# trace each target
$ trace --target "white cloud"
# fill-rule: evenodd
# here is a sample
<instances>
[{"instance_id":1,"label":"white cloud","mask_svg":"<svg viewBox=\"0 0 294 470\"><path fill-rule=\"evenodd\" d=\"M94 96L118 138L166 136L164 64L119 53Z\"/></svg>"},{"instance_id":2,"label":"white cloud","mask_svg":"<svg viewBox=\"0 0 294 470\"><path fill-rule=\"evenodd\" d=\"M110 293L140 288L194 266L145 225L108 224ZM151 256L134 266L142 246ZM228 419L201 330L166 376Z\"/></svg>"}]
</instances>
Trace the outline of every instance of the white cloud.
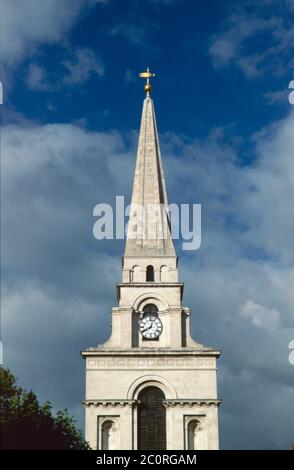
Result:
<instances>
[{"instance_id":1,"label":"white cloud","mask_svg":"<svg viewBox=\"0 0 294 470\"><path fill-rule=\"evenodd\" d=\"M44 91L49 89L50 88L48 83L47 82L46 70L42 67L39 65L35 63L31 63L29 66L26 80L27 86L31 89Z\"/></svg>"},{"instance_id":2,"label":"white cloud","mask_svg":"<svg viewBox=\"0 0 294 470\"><path fill-rule=\"evenodd\" d=\"M63 75L60 73L58 82L51 79L44 67L34 62L29 64L26 80L26 83L29 88L33 90L44 91L52 91L57 90L65 86L75 86L89 80L91 76L95 75L100 77L104 75L104 66L102 62L92 50L88 48L80 48L70 55L70 58L63 62L62 64L64 71Z\"/></svg>"},{"instance_id":3,"label":"white cloud","mask_svg":"<svg viewBox=\"0 0 294 470\"><path fill-rule=\"evenodd\" d=\"M251 219L253 223L246 234L246 238L249 243L260 249L264 249L268 255L273 257L280 263L287 265L293 264L294 260L293 246L294 232L293 203L294 197L294 112L287 119L264 129L254 137L259 158L255 166L248 171L248 181L252 189L243 200L242 206L245 216Z\"/></svg>"},{"instance_id":4,"label":"white cloud","mask_svg":"<svg viewBox=\"0 0 294 470\"><path fill-rule=\"evenodd\" d=\"M153 21L148 20L142 16L140 24L125 23L121 23L111 27L108 31L108 36L117 36L123 39L131 45L137 47L143 47L149 53L156 54L159 52L159 48L158 44L154 45L151 40L153 31L158 29L158 25Z\"/></svg>"},{"instance_id":5,"label":"white cloud","mask_svg":"<svg viewBox=\"0 0 294 470\"><path fill-rule=\"evenodd\" d=\"M109 35L114 36L120 35L121 36L126 39L129 43L137 46L141 46L144 45L147 33L147 31L145 27L138 26L131 24L121 24L114 27L109 30Z\"/></svg>"},{"instance_id":6,"label":"white cloud","mask_svg":"<svg viewBox=\"0 0 294 470\"><path fill-rule=\"evenodd\" d=\"M282 90L278 90L270 92L269 92L264 95L266 99L269 104L284 104L288 105L288 101L289 91L286 89L280 89Z\"/></svg>"},{"instance_id":7,"label":"white cloud","mask_svg":"<svg viewBox=\"0 0 294 470\"><path fill-rule=\"evenodd\" d=\"M63 64L67 71L63 79L64 83L72 85L87 81L93 73L101 77L104 73L104 66L99 58L95 54L91 49L85 48L81 48L76 50L74 55L72 59L64 62Z\"/></svg>"},{"instance_id":8,"label":"white cloud","mask_svg":"<svg viewBox=\"0 0 294 470\"><path fill-rule=\"evenodd\" d=\"M229 63L235 56L236 52L236 44L228 38L224 37L216 38L210 47L209 52L216 66L217 65L225 65Z\"/></svg>"},{"instance_id":9,"label":"white cloud","mask_svg":"<svg viewBox=\"0 0 294 470\"><path fill-rule=\"evenodd\" d=\"M246 6L250 6L250 13L246 12L238 5L234 8L234 13L226 19L222 26L222 32L214 36L209 49L210 56L215 67L220 67L234 64L238 66L248 78L253 78L268 71L277 76L288 73L291 68L293 51L294 51L294 31L293 22L291 18L292 11L290 3L282 2L284 7L277 9L274 7L276 2L268 2L264 0L259 3L248 1ZM271 13L266 15L264 11L268 11L269 7L273 6ZM255 41L255 45L254 49L251 47L253 38ZM261 48L259 44L265 44ZM266 3L270 3L273 5L266 5Z\"/></svg>"},{"instance_id":10,"label":"white cloud","mask_svg":"<svg viewBox=\"0 0 294 470\"><path fill-rule=\"evenodd\" d=\"M280 323L280 313L275 309L267 308L263 306L258 304L250 299L249 298L241 308L241 313L240 311L241 316L250 320L254 326L261 328L270 329L274 329L279 327Z\"/></svg>"},{"instance_id":11,"label":"white cloud","mask_svg":"<svg viewBox=\"0 0 294 470\"><path fill-rule=\"evenodd\" d=\"M65 33L73 24L76 20L82 8L86 5L92 4L87 0L43 0L40 2L33 0L4 0L2 3L2 27L1 56L3 61L6 65L11 66L22 60L27 56L32 54L41 43L49 44L63 39Z\"/></svg>"},{"instance_id":12,"label":"white cloud","mask_svg":"<svg viewBox=\"0 0 294 470\"><path fill-rule=\"evenodd\" d=\"M234 14L228 19L228 23L223 33L215 37L210 47L209 52L215 65L226 65L234 60L239 61L243 59L248 61L250 57L242 57L241 50L243 43L249 38L260 32L272 29L274 24L271 19L267 20L260 19L255 16L250 16L243 13L241 14ZM258 62L257 56L255 56L254 62Z\"/></svg>"},{"instance_id":13,"label":"white cloud","mask_svg":"<svg viewBox=\"0 0 294 470\"><path fill-rule=\"evenodd\" d=\"M57 43L62 46L66 46L67 34L77 21L82 11L89 9L97 3L104 3L109 0L44 0L40 1L34 0L3 0L2 5L0 53L2 65L2 78L7 94L13 83L13 71L15 67L25 60L29 58L33 61L28 70L27 83L30 88L43 91L57 88L56 84L52 85L48 76L46 82L46 69L38 64L36 58L39 48L44 45ZM73 84L87 79L90 73L103 74L103 66L101 61L97 59L91 51L85 50L85 57L78 56L75 62L67 61L68 69L67 79Z\"/></svg>"}]
</instances>

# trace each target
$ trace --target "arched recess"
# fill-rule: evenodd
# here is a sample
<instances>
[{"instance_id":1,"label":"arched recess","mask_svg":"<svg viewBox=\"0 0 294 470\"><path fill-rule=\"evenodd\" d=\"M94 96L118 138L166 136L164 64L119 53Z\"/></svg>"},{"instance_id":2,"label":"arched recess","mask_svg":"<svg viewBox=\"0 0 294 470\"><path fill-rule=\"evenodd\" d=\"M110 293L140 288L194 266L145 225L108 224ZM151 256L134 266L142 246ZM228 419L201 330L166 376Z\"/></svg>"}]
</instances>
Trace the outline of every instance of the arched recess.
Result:
<instances>
[{"instance_id":1,"label":"arched recess","mask_svg":"<svg viewBox=\"0 0 294 470\"><path fill-rule=\"evenodd\" d=\"M186 441L185 448L188 450L202 450L207 448L206 422L206 416L186 416L185 425L185 443Z\"/></svg>"},{"instance_id":2,"label":"arched recess","mask_svg":"<svg viewBox=\"0 0 294 470\"><path fill-rule=\"evenodd\" d=\"M188 450L197 450L197 444L196 442L197 434L199 426L199 421L194 419L188 422L187 431Z\"/></svg>"},{"instance_id":3,"label":"arched recess","mask_svg":"<svg viewBox=\"0 0 294 470\"><path fill-rule=\"evenodd\" d=\"M106 417L100 421L100 427L99 431L100 437L100 443L99 448L102 450L113 450L118 449L118 442L119 438L118 434L119 430L118 424L115 419L114 419Z\"/></svg>"},{"instance_id":4,"label":"arched recess","mask_svg":"<svg viewBox=\"0 0 294 470\"><path fill-rule=\"evenodd\" d=\"M113 429L114 425L113 421L107 420L102 424L101 431L101 449L104 450L108 450L114 447L112 445L113 435Z\"/></svg>"},{"instance_id":5,"label":"arched recess","mask_svg":"<svg viewBox=\"0 0 294 470\"><path fill-rule=\"evenodd\" d=\"M134 310L139 311L143 311L143 309L147 304L152 303L156 305L160 313L161 312L168 310L168 304L166 300L160 296L152 292L148 292L139 296L136 300L133 305Z\"/></svg>"},{"instance_id":6,"label":"arched recess","mask_svg":"<svg viewBox=\"0 0 294 470\"><path fill-rule=\"evenodd\" d=\"M137 400L139 394L144 388L148 386L152 386L160 388L164 394L167 399L176 399L178 396L175 387L165 378L158 375L148 374L142 376L134 381L130 386L127 393L127 399Z\"/></svg>"},{"instance_id":7,"label":"arched recess","mask_svg":"<svg viewBox=\"0 0 294 470\"><path fill-rule=\"evenodd\" d=\"M169 278L168 280L168 274L169 270L167 266L165 265L164 265L160 267L160 282L168 282Z\"/></svg>"},{"instance_id":8,"label":"arched recess","mask_svg":"<svg viewBox=\"0 0 294 470\"><path fill-rule=\"evenodd\" d=\"M139 404L138 405L138 450L166 450L166 410L164 404L165 396L163 392L159 387L153 386L146 386L139 392L138 397Z\"/></svg>"},{"instance_id":9,"label":"arched recess","mask_svg":"<svg viewBox=\"0 0 294 470\"><path fill-rule=\"evenodd\" d=\"M131 282L139 282L140 280L140 267L137 265L136 265L132 267L131 274Z\"/></svg>"}]
</instances>

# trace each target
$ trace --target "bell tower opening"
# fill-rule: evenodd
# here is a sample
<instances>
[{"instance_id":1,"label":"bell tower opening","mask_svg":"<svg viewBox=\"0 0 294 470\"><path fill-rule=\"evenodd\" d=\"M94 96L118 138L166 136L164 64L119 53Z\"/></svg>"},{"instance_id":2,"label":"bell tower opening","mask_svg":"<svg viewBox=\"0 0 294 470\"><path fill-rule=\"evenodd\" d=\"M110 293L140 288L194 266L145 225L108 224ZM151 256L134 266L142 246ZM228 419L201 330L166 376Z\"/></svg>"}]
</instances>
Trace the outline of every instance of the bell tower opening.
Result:
<instances>
[{"instance_id":1,"label":"bell tower opening","mask_svg":"<svg viewBox=\"0 0 294 470\"><path fill-rule=\"evenodd\" d=\"M152 386L148 386L139 393L138 399L139 403L138 410L138 450L166 450L166 410L163 403L165 396L160 388Z\"/></svg>"},{"instance_id":2,"label":"bell tower opening","mask_svg":"<svg viewBox=\"0 0 294 470\"><path fill-rule=\"evenodd\" d=\"M148 265L146 271L146 281L149 282L154 282L154 267L152 265Z\"/></svg>"}]
</instances>

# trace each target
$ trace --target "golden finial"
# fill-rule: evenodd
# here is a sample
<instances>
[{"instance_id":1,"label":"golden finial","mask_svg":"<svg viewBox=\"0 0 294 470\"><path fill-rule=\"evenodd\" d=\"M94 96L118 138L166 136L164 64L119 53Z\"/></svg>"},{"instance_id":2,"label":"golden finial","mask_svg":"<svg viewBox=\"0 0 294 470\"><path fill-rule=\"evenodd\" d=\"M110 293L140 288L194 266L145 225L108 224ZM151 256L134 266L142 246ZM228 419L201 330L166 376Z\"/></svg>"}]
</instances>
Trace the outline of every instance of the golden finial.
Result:
<instances>
[{"instance_id":1,"label":"golden finial","mask_svg":"<svg viewBox=\"0 0 294 470\"><path fill-rule=\"evenodd\" d=\"M145 72L143 72L139 73L139 77L142 78L146 78L146 83L144 87L144 89L148 97L150 94L152 89L150 81L150 78L155 76L155 74L150 72L150 70L148 66Z\"/></svg>"}]
</instances>

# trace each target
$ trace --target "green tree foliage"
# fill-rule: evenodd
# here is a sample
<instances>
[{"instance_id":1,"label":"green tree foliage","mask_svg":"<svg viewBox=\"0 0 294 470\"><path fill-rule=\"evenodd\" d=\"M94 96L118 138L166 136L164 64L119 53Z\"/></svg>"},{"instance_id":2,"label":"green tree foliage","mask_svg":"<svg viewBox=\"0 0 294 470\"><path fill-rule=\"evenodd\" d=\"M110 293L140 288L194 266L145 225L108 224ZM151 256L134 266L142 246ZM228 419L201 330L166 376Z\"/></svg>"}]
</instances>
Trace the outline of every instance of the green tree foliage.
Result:
<instances>
[{"instance_id":1,"label":"green tree foliage","mask_svg":"<svg viewBox=\"0 0 294 470\"><path fill-rule=\"evenodd\" d=\"M81 433L77 428L74 420L67 410L59 411L54 414L52 411L52 406L50 402L40 405L35 394L31 391L29 392L17 386L15 378L9 369L0 368L0 449L52 449L86 450L90 448L84 440Z\"/></svg>"}]
</instances>

